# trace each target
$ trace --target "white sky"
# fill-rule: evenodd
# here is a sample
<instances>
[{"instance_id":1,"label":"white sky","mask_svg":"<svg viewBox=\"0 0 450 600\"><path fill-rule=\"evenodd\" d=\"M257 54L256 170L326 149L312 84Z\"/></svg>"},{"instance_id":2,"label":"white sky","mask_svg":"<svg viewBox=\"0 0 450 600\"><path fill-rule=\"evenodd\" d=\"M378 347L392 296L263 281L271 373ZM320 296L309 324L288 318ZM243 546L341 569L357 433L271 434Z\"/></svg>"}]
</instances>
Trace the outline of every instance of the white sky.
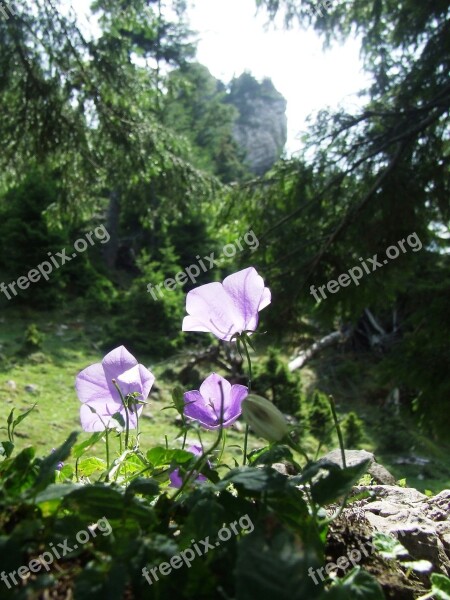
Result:
<instances>
[{"instance_id":1,"label":"white sky","mask_svg":"<svg viewBox=\"0 0 450 600\"><path fill-rule=\"evenodd\" d=\"M299 134L306 129L306 117L311 113L329 106L336 107L340 101L344 101L347 108L362 105L356 93L367 86L368 78L363 72L359 58L359 43L351 40L343 46L336 45L326 53L322 49L322 41L313 30L302 30L298 27L288 31L271 25L267 28L267 14L262 11L256 16L255 0L191 0L188 15L191 28L199 32L198 61L208 67L212 74L226 83L247 69L259 80L266 76L271 78L276 88L287 99L288 136L287 149L289 155L300 148Z\"/></svg>"},{"instance_id":2,"label":"white sky","mask_svg":"<svg viewBox=\"0 0 450 600\"><path fill-rule=\"evenodd\" d=\"M226 83L246 70L250 71L258 80L268 76L287 101L288 137L286 149L288 154L294 153L301 148L300 135L306 128L306 119L308 115L328 106L335 108L342 102L349 110L362 105L362 100L355 95L368 85L368 76L363 74L359 54L359 42L350 39L344 46L335 45L325 53L322 48L323 42L313 30L305 30L295 26L291 31L268 24L267 13L261 10L257 15L255 0L188 0L188 18L191 29L198 32L198 45L197 60L206 66L215 77ZM77 15L86 28L92 32L98 30L94 17L82 18L89 13L89 0L66 1L76 6Z\"/></svg>"}]
</instances>

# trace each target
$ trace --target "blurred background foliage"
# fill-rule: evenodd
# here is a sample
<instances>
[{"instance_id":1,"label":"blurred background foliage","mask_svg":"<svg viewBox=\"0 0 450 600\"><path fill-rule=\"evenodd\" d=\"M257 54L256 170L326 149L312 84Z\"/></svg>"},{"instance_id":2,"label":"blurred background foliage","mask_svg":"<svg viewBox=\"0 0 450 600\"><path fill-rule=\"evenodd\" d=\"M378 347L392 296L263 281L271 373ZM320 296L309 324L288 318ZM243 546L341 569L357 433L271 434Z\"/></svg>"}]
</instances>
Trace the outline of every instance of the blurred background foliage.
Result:
<instances>
[{"instance_id":1,"label":"blurred background foliage","mask_svg":"<svg viewBox=\"0 0 450 600\"><path fill-rule=\"evenodd\" d=\"M217 280L252 263L272 290L272 305L261 314L263 336L256 337L260 357L255 385L286 412L303 421L314 436L326 439L329 417L323 395L331 393L348 408L344 432L350 446L363 444L368 426L353 413L391 405L387 400L396 389L396 418L403 427L416 427L419 434L444 444L450 423L448 366L450 362L448 303L450 280L448 256L449 192L450 21L448 0L360 0L338 3L324 16L311 11L314 1L256 0L269 19L282 15L287 27L313 27L328 45L359 32L365 68L371 79L362 109L353 113L321 111L304 138L304 150L296 157L285 157L280 146L277 161L262 174L249 163L248 149L238 142L236 127L252 127L252 104L283 101L270 80L259 82L248 72L227 83L216 80L196 59L194 37L188 26L188 8L180 1L166 4L155 0L96 1L91 5L100 22L99 35L87 38L78 25L76 14L55 0L15 0L16 15L0 21L0 215L0 269L3 282L12 282L45 259L47 253L71 247L77 238L103 223L111 236L107 245L97 244L73 261L10 301L1 296L5 343L3 354L5 371L14 359L6 328L18 315L37 323L48 308L68 310L85 321L103 323L93 342L96 351L122 344L154 361L173 359L172 373L184 372L209 349L207 336L201 341L180 333L185 293L195 285L189 282L155 301L146 289L150 282L154 287L214 251L218 257L223 247L252 229L260 242L256 252L246 249L200 277L197 284ZM409 252L317 305L309 290L311 285L322 285L397 242L415 232L423 249ZM313 356L306 384L288 368L288 360L334 330L342 333L338 344ZM242 364L218 346L210 352L213 368L222 367L237 381L242 375ZM419 446L408 442L395 451L412 451Z\"/></svg>"}]
</instances>

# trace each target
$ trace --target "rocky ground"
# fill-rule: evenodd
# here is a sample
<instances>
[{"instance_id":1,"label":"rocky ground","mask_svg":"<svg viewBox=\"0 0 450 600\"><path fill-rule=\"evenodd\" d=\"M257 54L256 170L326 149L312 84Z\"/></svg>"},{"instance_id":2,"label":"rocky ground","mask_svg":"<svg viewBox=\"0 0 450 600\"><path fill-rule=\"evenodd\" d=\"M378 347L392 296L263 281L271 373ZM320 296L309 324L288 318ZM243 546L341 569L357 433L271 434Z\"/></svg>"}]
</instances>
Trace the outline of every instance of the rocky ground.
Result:
<instances>
[{"instance_id":1,"label":"rocky ground","mask_svg":"<svg viewBox=\"0 0 450 600\"><path fill-rule=\"evenodd\" d=\"M382 465L377 464L372 454L362 451L346 451L347 466L370 458L371 462L368 472L375 484L356 486L343 513L330 526L327 547L327 562L335 563L341 557L348 557L354 549L353 561L374 575L383 587L387 599L412 600L426 593L430 588L430 576L433 571L450 577L450 490L445 490L431 498L414 489L397 486L393 477ZM392 552L377 552L373 545L378 534L388 534L398 542ZM333 451L323 458L341 464L341 457L339 451ZM411 569L411 563L415 561L419 570ZM343 576L343 570L337 570L338 575Z\"/></svg>"}]
</instances>

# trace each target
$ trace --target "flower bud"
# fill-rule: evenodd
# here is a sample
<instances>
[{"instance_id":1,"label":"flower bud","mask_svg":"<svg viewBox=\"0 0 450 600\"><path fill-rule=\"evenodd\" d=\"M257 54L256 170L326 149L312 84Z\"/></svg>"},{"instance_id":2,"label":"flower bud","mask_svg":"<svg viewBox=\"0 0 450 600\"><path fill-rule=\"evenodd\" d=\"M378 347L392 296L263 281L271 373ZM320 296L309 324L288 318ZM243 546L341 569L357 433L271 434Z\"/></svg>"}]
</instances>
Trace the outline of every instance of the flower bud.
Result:
<instances>
[{"instance_id":1,"label":"flower bud","mask_svg":"<svg viewBox=\"0 0 450 600\"><path fill-rule=\"evenodd\" d=\"M242 413L245 421L253 430L258 436L262 437L271 442L279 441L285 437L289 431L288 425L283 415L273 403L263 397L251 394L242 402Z\"/></svg>"}]
</instances>

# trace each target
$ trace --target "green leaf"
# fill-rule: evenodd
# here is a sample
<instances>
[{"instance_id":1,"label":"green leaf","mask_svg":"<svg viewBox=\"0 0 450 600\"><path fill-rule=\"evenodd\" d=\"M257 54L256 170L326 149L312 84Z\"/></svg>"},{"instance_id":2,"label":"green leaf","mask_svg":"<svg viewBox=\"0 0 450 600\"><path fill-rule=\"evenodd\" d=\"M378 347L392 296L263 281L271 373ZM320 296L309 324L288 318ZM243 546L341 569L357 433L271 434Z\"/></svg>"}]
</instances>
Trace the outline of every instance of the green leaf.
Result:
<instances>
[{"instance_id":1,"label":"green leaf","mask_svg":"<svg viewBox=\"0 0 450 600\"><path fill-rule=\"evenodd\" d=\"M171 450L161 447L155 447L148 451L146 455L147 460L152 464L154 468L171 465L172 463L181 464L186 463L193 459L193 454L184 450Z\"/></svg>"},{"instance_id":2,"label":"green leaf","mask_svg":"<svg viewBox=\"0 0 450 600\"><path fill-rule=\"evenodd\" d=\"M63 505L71 508L77 512L79 517L86 520L97 520L103 517L114 520L122 521L128 518L133 521L137 521L142 527L149 524L153 525L156 521L153 509L133 496L124 494L123 491L103 484L97 484L93 485L85 485L65 496Z\"/></svg>"},{"instance_id":3,"label":"green leaf","mask_svg":"<svg viewBox=\"0 0 450 600\"><path fill-rule=\"evenodd\" d=\"M23 449L14 459L6 459L0 466L0 481L7 493L13 495L22 493L26 489L31 487L34 483L36 479L36 468L33 462L35 451L31 446Z\"/></svg>"},{"instance_id":4,"label":"green leaf","mask_svg":"<svg viewBox=\"0 0 450 600\"><path fill-rule=\"evenodd\" d=\"M388 534L383 533L375 533L373 537L373 543L375 547L378 551L381 556L387 559L396 559L403 556L407 556L408 552L404 546L394 537Z\"/></svg>"},{"instance_id":5,"label":"green leaf","mask_svg":"<svg viewBox=\"0 0 450 600\"><path fill-rule=\"evenodd\" d=\"M423 560L407 561L402 561L401 564L402 567L405 567L421 573L426 573L432 570L433 566L431 562L421 559Z\"/></svg>"},{"instance_id":6,"label":"green leaf","mask_svg":"<svg viewBox=\"0 0 450 600\"><path fill-rule=\"evenodd\" d=\"M377 580L368 573L357 566L348 573L345 577L335 580L331 588L321 596L320 600L386 600L381 587Z\"/></svg>"},{"instance_id":7,"label":"green leaf","mask_svg":"<svg viewBox=\"0 0 450 600\"><path fill-rule=\"evenodd\" d=\"M151 478L135 478L131 483L126 490L126 494L141 494L145 496L153 497L159 495L159 485L157 481Z\"/></svg>"},{"instance_id":8,"label":"green leaf","mask_svg":"<svg viewBox=\"0 0 450 600\"><path fill-rule=\"evenodd\" d=\"M46 489L36 495L35 503L39 504L57 499L61 499L76 489L82 487L81 484L50 484Z\"/></svg>"},{"instance_id":9,"label":"green leaf","mask_svg":"<svg viewBox=\"0 0 450 600\"><path fill-rule=\"evenodd\" d=\"M330 461L322 460L318 462L313 462L307 463L303 470L301 474L293 477L290 481L298 485L302 485L306 483L310 483L315 476L322 470L325 469L331 472L331 471L335 470L336 471L340 470L339 465Z\"/></svg>"},{"instance_id":10,"label":"green leaf","mask_svg":"<svg viewBox=\"0 0 450 600\"><path fill-rule=\"evenodd\" d=\"M100 458L94 457L90 457L85 459L80 460L78 464L78 476L89 477L94 473L100 471L104 471L106 467L106 462Z\"/></svg>"},{"instance_id":11,"label":"green leaf","mask_svg":"<svg viewBox=\"0 0 450 600\"><path fill-rule=\"evenodd\" d=\"M186 547L190 545L191 539L202 539L207 536L215 536L227 519L227 515L224 507L220 505L217 497L214 493L207 497L203 497L203 490L199 490L189 502L189 513L182 530L180 534L179 543L181 547Z\"/></svg>"},{"instance_id":12,"label":"green leaf","mask_svg":"<svg viewBox=\"0 0 450 600\"><path fill-rule=\"evenodd\" d=\"M12 409L9 414L7 420L8 430L9 428L13 422L13 416L15 408L12 408Z\"/></svg>"},{"instance_id":13,"label":"green leaf","mask_svg":"<svg viewBox=\"0 0 450 600\"><path fill-rule=\"evenodd\" d=\"M288 446L279 444L273 444L253 451L248 455L249 463L253 465L264 464L270 465L285 460L292 462L294 461L292 453Z\"/></svg>"},{"instance_id":14,"label":"green leaf","mask_svg":"<svg viewBox=\"0 0 450 600\"><path fill-rule=\"evenodd\" d=\"M35 486L35 492L45 488L49 484L54 482L55 476L55 472L59 463L65 460L69 457L71 450L75 443L78 436L78 432L72 432L64 443L47 457L43 459L40 465L39 471Z\"/></svg>"},{"instance_id":15,"label":"green leaf","mask_svg":"<svg viewBox=\"0 0 450 600\"><path fill-rule=\"evenodd\" d=\"M119 412L117 412L112 415L112 418L116 420L122 428L125 428L126 426L125 420L121 413Z\"/></svg>"},{"instance_id":16,"label":"green leaf","mask_svg":"<svg viewBox=\"0 0 450 600\"><path fill-rule=\"evenodd\" d=\"M435 573L431 575L432 590L431 590L436 600L450 600L450 580L447 576Z\"/></svg>"},{"instance_id":17,"label":"green leaf","mask_svg":"<svg viewBox=\"0 0 450 600\"><path fill-rule=\"evenodd\" d=\"M59 480L71 480L73 477L74 473L74 469L72 465L68 464L65 464L59 472Z\"/></svg>"},{"instance_id":18,"label":"green leaf","mask_svg":"<svg viewBox=\"0 0 450 600\"><path fill-rule=\"evenodd\" d=\"M311 600L317 598L321 589L315 585L312 578L308 576L308 568L315 569L320 566L318 559L310 549L306 549L297 537L285 529L277 527L270 534L255 522L255 531L242 537L238 544L238 556L235 569L236 587L236 598L243 600L267 599L286 600L300 599Z\"/></svg>"},{"instance_id":19,"label":"green leaf","mask_svg":"<svg viewBox=\"0 0 450 600\"><path fill-rule=\"evenodd\" d=\"M277 492L279 493L287 488L287 478L270 467L259 468L251 467L239 467L227 473L217 487L221 490L224 489L231 483L237 488L251 494L259 494L265 492Z\"/></svg>"},{"instance_id":20,"label":"green leaf","mask_svg":"<svg viewBox=\"0 0 450 600\"><path fill-rule=\"evenodd\" d=\"M0 455L4 456L8 458L11 456L14 449L14 444L8 441L5 441L0 443Z\"/></svg>"},{"instance_id":21,"label":"green leaf","mask_svg":"<svg viewBox=\"0 0 450 600\"><path fill-rule=\"evenodd\" d=\"M331 469L327 466L323 467L328 470L328 475L311 484L311 492L313 500L320 505L325 505L333 502L348 493L352 487L366 471L371 460L366 461L344 469Z\"/></svg>"},{"instance_id":22,"label":"green leaf","mask_svg":"<svg viewBox=\"0 0 450 600\"><path fill-rule=\"evenodd\" d=\"M99 441L105 434L104 430L99 432L94 432L88 439L78 444L73 447L72 454L75 459L79 459L83 455L87 449Z\"/></svg>"},{"instance_id":23,"label":"green leaf","mask_svg":"<svg viewBox=\"0 0 450 600\"><path fill-rule=\"evenodd\" d=\"M37 404L36 402L32 407L21 414L14 420L12 424L12 428L13 432L17 426L18 425L33 411Z\"/></svg>"}]
</instances>

